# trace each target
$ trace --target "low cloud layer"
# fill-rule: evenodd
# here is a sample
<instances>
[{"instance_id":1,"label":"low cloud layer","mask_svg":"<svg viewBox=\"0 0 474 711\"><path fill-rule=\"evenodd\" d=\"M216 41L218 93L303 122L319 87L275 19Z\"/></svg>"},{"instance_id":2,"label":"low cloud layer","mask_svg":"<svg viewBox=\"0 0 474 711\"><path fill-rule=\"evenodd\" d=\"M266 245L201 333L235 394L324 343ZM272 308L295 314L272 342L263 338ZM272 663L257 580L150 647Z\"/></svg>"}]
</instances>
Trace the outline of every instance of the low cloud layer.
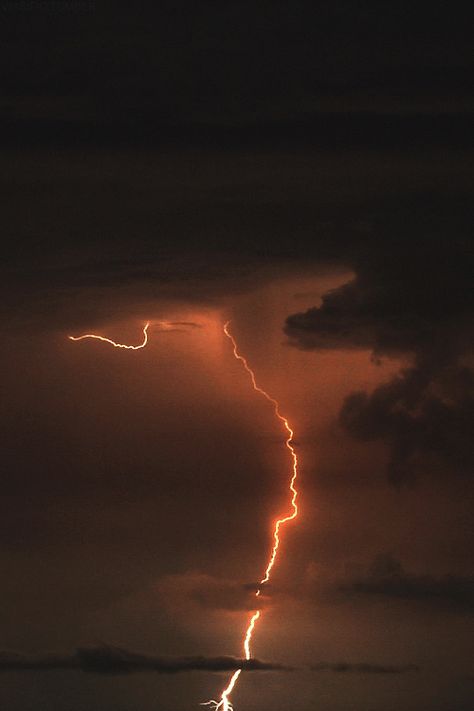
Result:
<instances>
[{"instance_id":1,"label":"low cloud layer","mask_svg":"<svg viewBox=\"0 0 474 711\"><path fill-rule=\"evenodd\" d=\"M365 663L348 663L344 662L334 663L322 662L311 666L311 671L329 671L337 673L370 674L401 674L409 672L417 672L421 669L416 665L412 664L398 665L384 665Z\"/></svg>"},{"instance_id":2,"label":"low cloud layer","mask_svg":"<svg viewBox=\"0 0 474 711\"><path fill-rule=\"evenodd\" d=\"M341 591L351 596L357 595L362 596L378 597L421 602L441 607L448 610L465 612L474 610L474 577L447 575L438 577L430 575L416 575L405 571L401 563L389 553L384 553L376 557L366 575L353 580L340 586Z\"/></svg>"},{"instance_id":3,"label":"low cloud layer","mask_svg":"<svg viewBox=\"0 0 474 711\"><path fill-rule=\"evenodd\" d=\"M126 674L134 672L154 672L168 674L189 671L225 672L240 669L247 671L289 670L289 667L274 663L265 662L255 658L248 660L230 656L208 657L201 656L181 657L158 657L134 652L124 649L107 645L101 645L95 647L79 648L74 653L65 655L48 653L41 655L25 655L9 652L0 652L0 671L56 670L73 669L102 674Z\"/></svg>"}]
</instances>

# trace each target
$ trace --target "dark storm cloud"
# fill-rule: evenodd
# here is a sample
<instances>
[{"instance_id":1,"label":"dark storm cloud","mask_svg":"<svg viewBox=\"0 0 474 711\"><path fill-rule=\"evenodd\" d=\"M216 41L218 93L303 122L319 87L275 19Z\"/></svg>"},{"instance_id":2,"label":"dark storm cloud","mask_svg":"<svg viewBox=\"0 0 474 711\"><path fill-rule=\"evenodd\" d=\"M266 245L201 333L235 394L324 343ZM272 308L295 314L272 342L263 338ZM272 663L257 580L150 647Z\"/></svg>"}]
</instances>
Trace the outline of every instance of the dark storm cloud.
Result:
<instances>
[{"instance_id":1,"label":"dark storm cloud","mask_svg":"<svg viewBox=\"0 0 474 711\"><path fill-rule=\"evenodd\" d=\"M351 581L340 586L341 591L350 596L354 595L386 598L396 600L404 600L437 606L447 610L465 612L474 610L474 578L449 575L438 577L427 575L417 575L406 572L399 561L390 554L385 553L378 556L374 561L366 576Z\"/></svg>"},{"instance_id":2,"label":"dark storm cloud","mask_svg":"<svg viewBox=\"0 0 474 711\"><path fill-rule=\"evenodd\" d=\"M471 467L474 457L469 425L474 414L474 375L463 361L472 352L473 298L472 281L473 261L467 235L472 219L472 211L460 203L450 219L443 208L425 203L428 214L422 215L423 201L418 201L414 211L405 213L405 226L401 224L402 211L396 216L388 230L380 230L378 242L369 237L349 258L357 274L352 281L324 295L321 305L288 317L285 328L291 344L304 349L370 349L375 360L385 356L410 358L413 364L369 395L363 392L352 393L346 400L340 414L340 423L354 436L363 440L383 440L390 448L389 476L396 484L408 478L419 468L420 460L439 459L445 471L465 474Z\"/></svg>"},{"instance_id":3,"label":"dark storm cloud","mask_svg":"<svg viewBox=\"0 0 474 711\"><path fill-rule=\"evenodd\" d=\"M0 671L56 670L61 669L79 669L86 672L105 674L123 674L148 671L169 674L188 671L207 671L216 672L242 669L246 671L289 670L290 668L282 665L265 662L255 658L247 660L229 656L211 657L196 656L188 657L157 657L138 653L116 647L105 645L95 647L79 648L74 654L68 655L47 654L31 656L7 652L0 652Z\"/></svg>"},{"instance_id":4,"label":"dark storm cloud","mask_svg":"<svg viewBox=\"0 0 474 711\"><path fill-rule=\"evenodd\" d=\"M14 177L4 182L5 202L2 218L4 234L12 236L5 245L1 284L1 309L5 323L34 325L41 318L53 327L91 327L110 315L112 309L143 316L143 305L161 299L178 299L207 304L250 289L281 270L334 268L370 269L364 262L380 254L384 243L392 260L406 245L408 252L431 253L430 237L440 238L435 223L449 224L450 240L456 246L458 222L468 221L467 179L454 154L444 161L431 154L427 166L413 155L400 160L393 155L307 156L278 153L235 158L231 152L196 156L119 153L115 155L90 155L83 161L77 153L16 159L4 156L4 170ZM453 188L442 194L438 185L449 181ZM417 329L420 321L413 316L412 331ZM417 213L430 217L428 226ZM418 248L419 228L425 232Z\"/></svg>"},{"instance_id":5,"label":"dark storm cloud","mask_svg":"<svg viewBox=\"0 0 474 711\"><path fill-rule=\"evenodd\" d=\"M448 358L463 351L473 340L466 327L471 323L473 309L472 278L472 254L458 234L451 242L433 244L429 250L430 236L440 238L434 225L438 211L435 204L425 206L433 211L431 219L419 221L413 216L406 235L384 234L379 224L381 243L369 238L359 249L353 265L358 275L354 280L324 295L320 306L289 317L286 324L286 331L294 345L304 348L352 348L373 350L374 355L409 353L424 354L428 352L436 359ZM418 243L410 244L409 239L418 237ZM445 230L456 228L444 222ZM467 223L473 215L466 214L464 218ZM405 218L410 219L408 204ZM393 216L399 221L403 214ZM424 231L416 236L417 228Z\"/></svg>"},{"instance_id":6,"label":"dark storm cloud","mask_svg":"<svg viewBox=\"0 0 474 711\"><path fill-rule=\"evenodd\" d=\"M409 672L417 672L421 669L416 665L412 664L398 665L386 665L363 663L353 663L341 662L337 663L321 662L310 667L312 671L329 671L337 673L370 674L403 674Z\"/></svg>"},{"instance_id":7,"label":"dark storm cloud","mask_svg":"<svg viewBox=\"0 0 474 711\"><path fill-rule=\"evenodd\" d=\"M469 136L468 123L461 118L461 129L454 132L452 120L443 126L422 116L393 118L400 106L420 112L454 112L470 104L470 20L466 6L444 8L433 3L428 12L415 4L385 3L382 15L375 0L355 5L345 0L331 2L261 3L234 2L193 4L182 2L145 4L139 12L106 3L58 3L54 13L55 3L2 3L2 29L9 41L1 42L0 79L3 87L2 138L12 142L97 143L151 141L183 142L195 139L198 143L235 142L234 124L254 124L243 140L272 141L279 135L289 141L326 136L326 143L392 143L417 133L419 143L437 134L437 141ZM355 107L363 111L387 112L383 118L360 115L352 130L345 114Z\"/></svg>"},{"instance_id":8,"label":"dark storm cloud","mask_svg":"<svg viewBox=\"0 0 474 711\"><path fill-rule=\"evenodd\" d=\"M3 273L2 292L5 297L1 308L6 322L13 328L27 325L34 329L40 319L45 319L52 328L77 328L83 326L91 327L110 313L109 300L113 299L115 313L125 312L129 315L136 314L143 318L144 304L177 300L196 304L209 304L226 295L243 291L254 283L255 277L248 260L232 256L197 253L181 245L186 252L184 259L176 254L163 258L159 255L153 258L147 257L134 264L132 260L120 264L113 260L104 260L93 265L79 261L69 267L60 265L52 268L41 264L43 257L29 257L22 267L4 268ZM195 328L195 324L176 324L176 329ZM174 246L175 253L180 246Z\"/></svg>"},{"instance_id":9,"label":"dark storm cloud","mask_svg":"<svg viewBox=\"0 0 474 711\"><path fill-rule=\"evenodd\" d=\"M474 372L466 367L451 365L434 367L421 361L416 367L403 370L398 376L378 387L369 395L363 392L354 393L347 397L340 413L340 421L345 429L358 439L368 441L377 439L387 442L390 452L388 471L390 480L397 484L406 480L414 473L423 468L423 461L438 461L453 474L469 475L474 465L474 449L472 441L472 424L474 420Z\"/></svg>"}]
</instances>

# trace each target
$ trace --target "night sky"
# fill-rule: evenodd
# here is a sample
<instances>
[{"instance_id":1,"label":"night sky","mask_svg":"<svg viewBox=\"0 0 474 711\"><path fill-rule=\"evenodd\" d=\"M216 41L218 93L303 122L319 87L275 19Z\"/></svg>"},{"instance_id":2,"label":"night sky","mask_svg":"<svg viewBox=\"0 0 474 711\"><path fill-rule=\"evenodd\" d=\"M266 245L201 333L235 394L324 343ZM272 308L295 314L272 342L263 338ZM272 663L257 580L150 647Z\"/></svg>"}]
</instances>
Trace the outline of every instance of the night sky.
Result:
<instances>
[{"instance_id":1,"label":"night sky","mask_svg":"<svg viewBox=\"0 0 474 711\"><path fill-rule=\"evenodd\" d=\"M262 616L252 642L254 661L243 670L232 698L236 711L470 711L474 706L473 430L474 412L472 194L474 171L472 14L459 2L344 0L301 2L146 2L136 5L88 0L0 0L0 167L2 255L1 293L2 345L0 548L0 706L7 711L186 711L220 694L232 670L242 666L242 639L271 547L272 521L288 508L289 457L283 432L269 404L255 393L222 328L226 321L263 388L277 399L292 427L299 461L299 517L286 527L271 582L261 593ZM93 340L72 343L67 336L94 332L125 344L139 344L147 321L149 344L141 350L122 350Z\"/></svg>"}]
</instances>

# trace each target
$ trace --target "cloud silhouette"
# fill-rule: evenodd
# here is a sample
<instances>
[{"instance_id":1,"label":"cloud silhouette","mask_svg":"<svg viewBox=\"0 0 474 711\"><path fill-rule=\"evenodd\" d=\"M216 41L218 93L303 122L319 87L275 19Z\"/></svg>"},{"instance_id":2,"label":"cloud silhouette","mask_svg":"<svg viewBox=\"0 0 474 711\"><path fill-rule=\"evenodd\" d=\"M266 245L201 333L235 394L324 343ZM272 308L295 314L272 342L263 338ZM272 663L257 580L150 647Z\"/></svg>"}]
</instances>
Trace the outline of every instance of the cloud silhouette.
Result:
<instances>
[{"instance_id":1,"label":"cloud silhouette","mask_svg":"<svg viewBox=\"0 0 474 711\"><path fill-rule=\"evenodd\" d=\"M286 321L285 330L292 345L306 350L359 349L370 351L375 362L386 356L403 358L404 366L396 376L370 393L354 392L346 398L340 413L339 424L354 437L363 441L380 440L386 443L390 452L388 475L393 483L400 484L420 471L443 471L445 476L466 475L474 463L471 428L474 411L474 374L468 360L473 348L472 327L474 308L472 285L472 256L467 247L466 230L472 219L472 208L460 204L455 224L450 224L446 203L442 208L427 204L424 216L414 213L405 217L405 225L397 223L402 216L391 215L393 223L388 233L383 228L387 215L373 229L380 236L379 244L371 242L353 258L355 279L325 294L320 305L289 316ZM411 235L422 235L419 241L407 241L407 219ZM394 239L393 231L405 236Z\"/></svg>"},{"instance_id":2,"label":"cloud silhouette","mask_svg":"<svg viewBox=\"0 0 474 711\"><path fill-rule=\"evenodd\" d=\"M416 665L412 664L398 665L385 665L365 663L353 663L341 662L337 663L321 662L310 667L312 671L329 671L337 673L373 674L401 674L409 672L417 672L421 669Z\"/></svg>"},{"instance_id":3,"label":"cloud silhouette","mask_svg":"<svg viewBox=\"0 0 474 711\"><path fill-rule=\"evenodd\" d=\"M472 423L474 419L474 372L469 368L453 364L432 367L425 361L416 364L413 368L405 369L391 380L379 386L370 394L359 392L352 393L345 399L339 419L343 427L356 438L363 441L384 440L389 448L388 477L393 483L399 484L405 481L419 468L422 461L437 461L452 474L468 476L474 464L474 449L472 445Z\"/></svg>"},{"instance_id":4,"label":"cloud silhouette","mask_svg":"<svg viewBox=\"0 0 474 711\"><path fill-rule=\"evenodd\" d=\"M60 654L48 653L37 655L26 655L6 651L0 652L0 671L56 670L75 669L97 674L126 674L136 672L153 672L169 674L190 671L224 672L239 669L247 671L289 671L290 667L275 663L265 662L255 658L248 660L230 656L207 657L203 656L164 657L144 654L109 645L103 645L79 648L71 654Z\"/></svg>"},{"instance_id":5,"label":"cloud silhouette","mask_svg":"<svg viewBox=\"0 0 474 711\"><path fill-rule=\"evenodd\" d=\"M350 595L376 596L403 600L418 601L435 605L454 611L458 610L465 611L474 610L474 577L448 575L437 577L430 575L416 575L405 571L401 563L389 553L381 553L375 558L366 575L343 584L338 588L343 592Z\"/></svg>"}]
</instances>

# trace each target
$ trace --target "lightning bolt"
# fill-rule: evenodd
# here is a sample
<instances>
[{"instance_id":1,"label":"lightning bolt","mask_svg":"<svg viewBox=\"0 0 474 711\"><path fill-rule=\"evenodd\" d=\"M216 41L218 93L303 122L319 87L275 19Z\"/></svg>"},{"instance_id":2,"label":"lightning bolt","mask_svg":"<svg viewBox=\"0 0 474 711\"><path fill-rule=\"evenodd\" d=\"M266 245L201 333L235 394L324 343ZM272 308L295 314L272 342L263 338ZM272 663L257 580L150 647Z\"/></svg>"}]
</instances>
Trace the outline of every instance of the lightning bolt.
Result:
<instances>
[{"instance_id":1,"label":"lightning bolt","mask_svg":"<svg viewBox=\"0 0 474 711\"><path fill-rule=\"evenodd\" d=\"M92 334L86 334L76 337L72 336L68 336L69 339L73 341L80 341L84 339L95 339L104 342L108 343L117 348L136 350L144 348L147 344L148 340L148 334L147 332L150 324L148 321L143 328L143 340L141 344L135 345L129 345L118 343L110 339L100 335Z\"/></svg>"},{"instance_id":2,"label":"lightning bolt","mask_svg":"<svg viewBox=\"0 0 474 711\"><path fill-rule=\"evenodd\" d=\"M291 474L289 482L290 502L290 512L276 519L273 525L273 544L266 568L255 595L258 599L262 588L270 579L271 573L277 559L280 546L280 531L283 526L297 517L298 513L297 501L298 493L295 485L298 473L298 459L293 444L294 432L287 419L281 414L278 401L271 396L262 388L258 385L254 372L249 365L245 357L240 354L236 341L229 329L230 321L227 321L223 328L225 334L232 344L234 357L240 362L249 376L253 389L272 405L275 416L280 422L286 433L285 445L291 456ZM233 711L233 706L229 698L242 672L242 667L233 673L219 700L210 699L200 705L212 707L212 711ZM148 333L149 321L143 328L143 341L137 345L122 344L100 335L94 334L85 334L77 337L71 336L67 337L73 341L79 341L85 339L94 339L108 343L117 348L136 350L146 347L148 341ZM251 651L250 647L255 627L262 614L260 609L253 613L246 628L243 643L244 656L246 660L251 659ZM172 324L166 322L159 322L165 329Z\"/></svg>"},{"instance_id":3,"label":"lightning bolt","mask_svg":"<svg viewBox=\"0 0 474 711\"><path fill-rule=\"evenodd\" d=\"M224 333L231 342L234 356L242 365L250 378L253 389L267 400L272 406L276 417L282 425L287 435L285 444L290 453L291 459L291 476L289 482L289 491L291 495L289 513L276 519L273 525L273 544L266 568L255 595L259 597L261 593L261 589L269 580L278 555L281 540L280 535L281 527L296 518L298 514L298 508L297 503L298 491L295 486L298 473L298 459L293 444L294 432L287 419L281 414L278 401L271 396L262 388L257 383L255 374L244 356L239 353L237 342L229 330L230 320L224 326ZM219 701L212 699L200 705L212 707L212 711L233 711L233 706L229 698L243 669L239 669L234 672L222 693ZM246 661L251 658L250 644L256 623L261 617L261 610L257 610L251 617L245 632L243 647Z\"/></svg>"}]
</instances>

